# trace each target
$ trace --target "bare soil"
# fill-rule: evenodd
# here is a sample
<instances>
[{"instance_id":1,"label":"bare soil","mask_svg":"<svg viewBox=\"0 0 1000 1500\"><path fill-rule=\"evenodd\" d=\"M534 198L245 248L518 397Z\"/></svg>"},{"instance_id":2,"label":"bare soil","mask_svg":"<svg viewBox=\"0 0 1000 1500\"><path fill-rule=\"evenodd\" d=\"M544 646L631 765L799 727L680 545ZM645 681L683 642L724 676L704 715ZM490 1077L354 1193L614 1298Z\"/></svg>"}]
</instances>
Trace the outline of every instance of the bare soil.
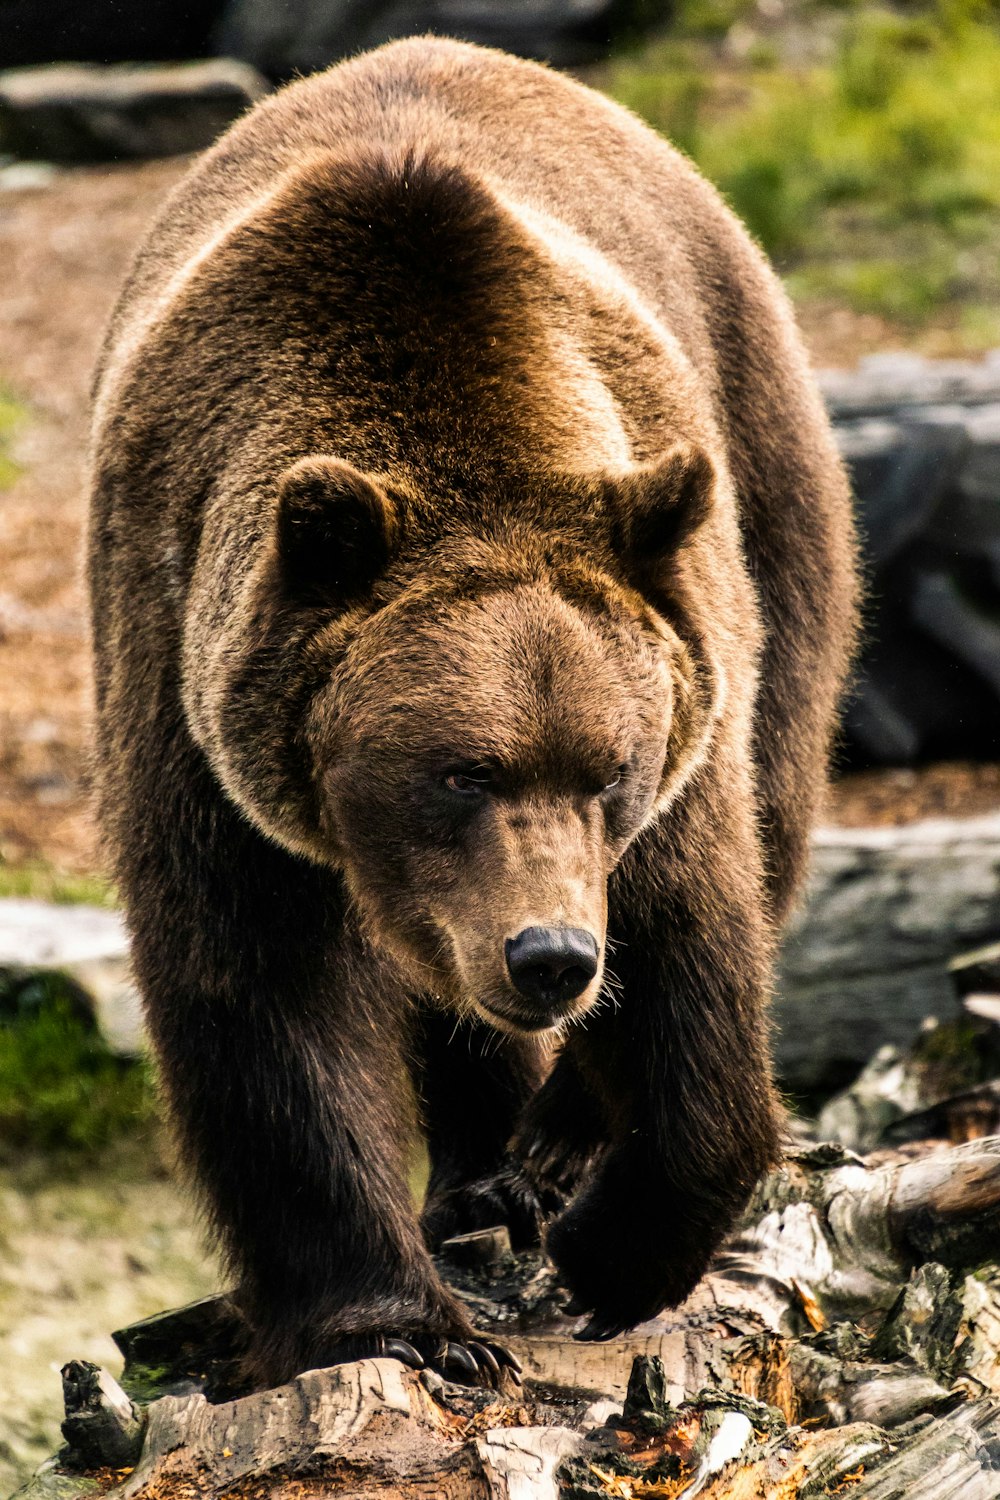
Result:
<instances>
[{"instance_id":1,"label":"bare soil","mask_svg":"<svg viewBox=\"0 0 1000 1500\"><path fill-rule=\"evenodd\" d=\"M103 326L143 228L186 165L183 159L137 166L62 171L43 189L0 192L0 384L27 412L14 437L11 455L22 469L12 486L0 495L0 861L44 860L74 872L91 872L100 862L86 795L86 751L90 721L86 613L82 566L85 520L81 479L86 445L88 383Z\"/></svg>"},{"instance_id":2,"label":"bare soil","mask_svg":"<svg viewBox=\"0 0 1000 1500\"><path fill-rule=\"evenodd\" d=\"M220 1289L220 1270L204 1248L193 1206L148 1153L123 1151L73 1177L51 1176L46 1163L40 1161L15 1167L0 1162L0 1462L0 1495L7 1495L60 1445L61 1394L60 1367L71 1359L89 1359L118 1376L123 1365L109 1331Z\"/></svg>"},{"instance_id":3,"label":"bare soil","mask_svg":"<svg viewBox=\"0 0 1000 1500\"><path fill-rule=\"evenodd\" d=\"M0 388L26 408L11 451L21 472L0 497L0 865L39 861L81 875L98 871L101 860L87 798L87 749L90 718L86 618L82 572L85 520L82 498L82 470L86 444L88 380L104 322L142 230L188 163L179 159L142 165L64 170L41 188L0 193ZM842 822L899 821L915 816L970 813L1000 807L1000 768L961 768L849 778L834 794L830 816ZM803 325L817 365L849 364L864 353L903 341L885 320L826 305L801 309ZM916 341L924 352L951 353L945 333L929 330Z\"/></svg>"}]
</instances>

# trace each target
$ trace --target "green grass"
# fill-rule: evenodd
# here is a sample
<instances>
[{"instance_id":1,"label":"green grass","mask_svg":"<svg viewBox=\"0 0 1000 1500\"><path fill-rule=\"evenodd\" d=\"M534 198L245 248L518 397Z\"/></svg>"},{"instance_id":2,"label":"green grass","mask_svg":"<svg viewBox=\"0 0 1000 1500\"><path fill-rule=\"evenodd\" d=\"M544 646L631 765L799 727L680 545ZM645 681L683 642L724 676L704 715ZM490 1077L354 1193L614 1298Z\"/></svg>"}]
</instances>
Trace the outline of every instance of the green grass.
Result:
<instances>
[{"instance_id":1,"label":"green grass","mask_svg":"<svg viewBox=\"0 0 1000 1500\"><path fill-rule=\"evenodd\" d=\"M0 385L0 490L7 488L12 484L21 471L20 465L10 456L10 446L26 415L25 408L13 398L4 387Z\"/></svg>"},{"instance_id":2,"label":"green grass","mask_svg":"<svg viewBox=\"0 0 1000 1500\"><path fill-rule=\"evenodd\" d=\"M69 986L56 974L0 983L0 1159L35 1150L73 1161L96 1154L117 1141L151 1134L156 1116L155 1091L147 1064L118 1058L110 1052L100 1035L79 1015Z\"/></svg>"},{"instance_id":3,"label":"green grass","mask_svg":"<svg viewBox=\"0 0 1000 1500\"><path fill-rule=\"evenodd\" d=\"M67 872L41 861L30 861L14 864L7 863L0 857L0 899L9 898L35 899L60 904L85 904L111 908L118 904L114 886L107 880L97 875L80 875Z\"/></svg>"},{"instance_id":4,"label":"green grass","mask_svg":"<svg viewBox=\"0 0 1000 1500\"><path fill-rule=\"evenodd\" d=\"M754 10L743 0L686 0L673 35L612 63L605 80L608 90L683 148L716 184L789 278L793 296L832 296L914 327L958 303L967 309L968 326L985 337L1000 329L1000 12L972 4L941 3L902 11L864 3L788 5L799 39L793 49L779 27L773 37L753 32ZM745 42L738 61L717 44L718 32L742 26Z\"/></svg>"}]
</instances>

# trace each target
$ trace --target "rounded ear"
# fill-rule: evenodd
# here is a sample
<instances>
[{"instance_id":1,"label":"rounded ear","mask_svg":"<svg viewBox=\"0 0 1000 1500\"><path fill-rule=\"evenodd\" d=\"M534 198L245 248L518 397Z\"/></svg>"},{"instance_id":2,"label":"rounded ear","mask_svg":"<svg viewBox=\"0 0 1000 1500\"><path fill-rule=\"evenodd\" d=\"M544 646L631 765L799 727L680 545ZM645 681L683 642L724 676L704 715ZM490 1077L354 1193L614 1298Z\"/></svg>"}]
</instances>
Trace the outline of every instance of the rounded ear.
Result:
<instances>
[{"instance_id":1,"label":"rounded ear","mask_svg":"<svg viewBox=\"0 0 1000 1500\"><path fill-rule=\"evenodd\" d=\"M297 460L279 479L276 537L278 555L290 590L342 601L365 592L388 562L395 541L396 519L391 502L382 487L348 463L330 456L316 455Z\"/></svg>"},{"instance_id":2,"label":"rounded ear","mask_svg":"<svg viewBox=\"0 0 1000 1500\"><path fill-rule=\"evenodd\" d=\"M682 546L710 515L714 503L715 471L709 455L698 445L683 442L675 445L653 464L614 481L617 542L622 553L638 564L653 562Z\"/></svg>"}]
</instances>

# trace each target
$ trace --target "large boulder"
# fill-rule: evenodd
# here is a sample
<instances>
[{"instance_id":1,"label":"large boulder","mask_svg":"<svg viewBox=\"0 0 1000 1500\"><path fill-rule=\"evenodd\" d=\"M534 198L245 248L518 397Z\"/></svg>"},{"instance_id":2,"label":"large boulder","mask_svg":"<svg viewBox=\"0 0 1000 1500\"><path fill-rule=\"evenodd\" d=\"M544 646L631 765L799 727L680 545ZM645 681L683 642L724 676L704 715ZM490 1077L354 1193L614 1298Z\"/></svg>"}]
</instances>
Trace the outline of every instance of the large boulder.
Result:
<instances>
[{"instance_id":1,"label":"large boulder","mask_svg":"<svg viewBox=\"0 0 1000 1500\"><path fill-rule=\"evenodd\" d=\"M902 354L874 356L862 362L857 371L829 373L822 382L840 446L852 474L869 580L869 601L857 689L846 713L845 730L850 759L856 764L897 764L951 758L996 758L1000 753L1000 350L981 362L933 361Z\"/></svg>"},{"instance_id":2,"label":"large boulder","mask_svg":"<svg viewBox=\"0 0 1000 1500\"><path fill-rule=\"evenodd\" d=\"M262 77L249 64L221 58L205 62L152 66L69 64L9 70L0 74L0 150L21 157L61 161L92 161L169 156L204 149L268 88Z\"/></svg>"},{"instance_id":3,"label":"large boulder","mask_svg":"<svg viewBox=\"0 0 1000 1500\"><path fill-rule=\"evenodd\" d=\"M207 56L213 50L211 37L226 0L120 0L0 0L0 56L6 68L17 68L51 62L118 62L170 60Z\"/></svg>"},{"instance_id":4,"label":"large boulder","mask_svg":"<svg viewBox=\"0 0 1000 1500\"><path fill-rule=\"evenodd\" d=\"M484 44L563 66L594 59L608 52L614 15L624 7L613 0L506 0L505 4L471 0L290 0L279 6L271 0L229 0L217 36L220 50L248 60L266 74L276 78L317 71L344 54L377 46L394 38L432 33Z\"/></svg>"}]
</instances>

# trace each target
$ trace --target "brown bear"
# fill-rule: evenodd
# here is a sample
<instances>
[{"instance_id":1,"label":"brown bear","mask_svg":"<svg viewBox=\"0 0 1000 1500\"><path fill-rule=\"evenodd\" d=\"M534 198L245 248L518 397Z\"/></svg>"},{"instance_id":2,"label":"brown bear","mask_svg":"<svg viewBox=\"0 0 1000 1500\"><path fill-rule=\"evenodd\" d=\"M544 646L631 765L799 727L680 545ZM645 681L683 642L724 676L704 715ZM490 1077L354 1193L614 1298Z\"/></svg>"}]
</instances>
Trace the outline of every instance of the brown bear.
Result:
<instances>
[{"instance_id":1,"label":"brown bear","mask_svg":"<svg viewBox=\"0 0 1000 1500\"><path fill-rule=\"evenodd\" d=\"M491 1381L504 1351L482 1345L430 1257L441 1235L506 1221L520 1244L542 1232L590 1338L609 1338L687 1295L780 1146L765 1015L776 936L800 882L855 625L855 557L848 488L785 298L758 249L692 165L623 109L554 71L470 46L423 38L394 44L286 88L256 108L193 166L147 237L114 313L96 377L90 560L97 689L99 805L132 931L134 959L169 1104L238 1286L258 1382L379 1350ZM421 1221L408 1188L407 1161L422 1125L432 1173Z\"/></svg>"}]
</instances>

